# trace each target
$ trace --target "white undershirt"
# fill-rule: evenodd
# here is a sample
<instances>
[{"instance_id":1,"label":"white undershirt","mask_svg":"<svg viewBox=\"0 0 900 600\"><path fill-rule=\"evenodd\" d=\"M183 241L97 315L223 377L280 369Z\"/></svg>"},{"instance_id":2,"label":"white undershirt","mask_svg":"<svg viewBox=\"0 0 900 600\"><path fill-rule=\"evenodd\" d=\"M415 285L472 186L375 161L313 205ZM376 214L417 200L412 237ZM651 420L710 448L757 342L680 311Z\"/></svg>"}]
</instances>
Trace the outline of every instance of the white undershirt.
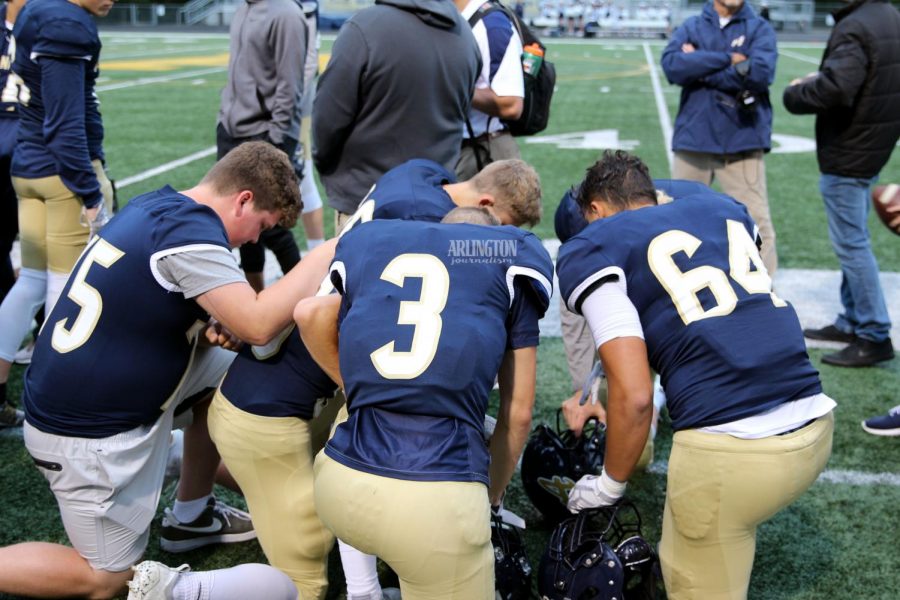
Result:
<instances>
[{"instance_id":1,"label":"white undershirt","mask_svg":"<svg viewBox=\"0 0 900 600\"><path fill-rule=\"evenodd\" d=\"M637 311L626 293L624 282L619 278L615 281L602 284L585 298L581 306L581 311L587 321L595 341L595 347L599 348L603 344L618 337L637 337L645 339ZM759 439L779 434L797 428L807 422L825 415L836 407L834 400L822 393L782 404L768 411L735 421L697 429L705 432L725 434L744 439Z\"/></svg>"}]
</instances>

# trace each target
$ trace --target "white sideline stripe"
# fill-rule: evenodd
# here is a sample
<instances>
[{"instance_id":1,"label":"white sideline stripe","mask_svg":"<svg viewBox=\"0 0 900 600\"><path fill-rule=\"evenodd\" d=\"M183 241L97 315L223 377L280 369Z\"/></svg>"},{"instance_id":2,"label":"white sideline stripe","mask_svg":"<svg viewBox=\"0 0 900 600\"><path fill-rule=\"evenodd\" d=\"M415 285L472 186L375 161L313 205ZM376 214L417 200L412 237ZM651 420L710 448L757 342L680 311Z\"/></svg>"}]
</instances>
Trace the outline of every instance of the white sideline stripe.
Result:
<instances>
[{"instance_id":1,"label":"white sideline stripe","mask_svg":"<svg viewBox=\"0 0 900 600\"><path fill-rule=\"evenodd\" d=\"M791 51L780 48L778 51L779 54L799 61L811 64L818 66L820 63L820 59L810 57L806 55Z\"/></svg>"},{"instance_id":2,"label":"white sideline stripe","mask_svg":"<svg viewBox=\"0 0 900 600\"><path fill-rule=\"evenodd\" d=\"M673 154L671 149L673 132L670 115L663 94L662 87L660 83L658 69L650 49L650 45L644 41L643 46L644 52L648 66L656 104L664 140L664 144L670 172L671 172L673 164Z\"/></svg>"},{"instance_id":3,"label":"white sideline stripe","mask_svg":"<svg viewBox=\"0 0 900 600\"><path fill-rule=\"evenodd\" d=\"M216 153L216 145L205 149L145 171L116 182L117 189L121 189L131 185L170 171L200 159L207 157Z\"/></svg>"},{"instance_id":4,"label":"white sideline stripe","mask_svg":"<svg viewBox=\"0 0 900 600\"><path fill-rule=\"evenodd\" d=\"M226 67L213 67L163 76L142 78L128 81L105 85L96 87L96 92L103 92L129 88L156 83L161 83L186 78L197 77L226 71Z\"/></svg>"},{"instance_id":5,"label":"white sideline stripe","mask_svg":"<svg viewBox=\"0 0 900 600\"><path fill-rule=\"evenodd\" d=\"M896 487L900 487L900 473L891 473L887 472L873 473L849 470L824 470L815 483L823 483L840 484L856 486L869 486L882 485ZM658 475L666 475L668 470L668 461L659 461L653 463L647 468L647 472Z\"/></svg>"}]
</instances>

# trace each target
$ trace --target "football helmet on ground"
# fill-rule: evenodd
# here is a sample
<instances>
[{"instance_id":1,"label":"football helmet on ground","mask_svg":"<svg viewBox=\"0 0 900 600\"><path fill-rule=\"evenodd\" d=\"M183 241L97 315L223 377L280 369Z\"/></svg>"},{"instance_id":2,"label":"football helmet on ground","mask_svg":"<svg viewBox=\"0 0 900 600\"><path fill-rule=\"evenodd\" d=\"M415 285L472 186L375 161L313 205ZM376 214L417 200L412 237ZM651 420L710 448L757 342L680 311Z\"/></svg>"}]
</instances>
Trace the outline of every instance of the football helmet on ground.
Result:
<instances>
[{"instance_id":1,"label":"football helmet on ground","mask_svg":"<svg viewBox=\"0 0 900 600\"><path fill-rule=\"evenodd\" d=\"M586 510L561 522L554 531L540 563L538 574L538 590L542 600L651 600L656 598L658 583L658 558L652 547L641 535L641 518L633 503L624 500L612 506Z\"/></svg>"},{"instance_id":2,"label":"football helmet on ground","mask_svg":"<svg viewBox=\"0 0 900 600\"><path fill-rule=\"evenodd\" d=\"M491 540L494 548L495 560L495 600L527 600L531 597L532 574L533 570L517 527L503 521L499 514L491 514Z\"/></svg>"},{"instance_id":3,"label":"football helmet on ground","mask_svg":"<svg viewBox=\"0 0 900 600\"><path fill-rule=\"evenodd\" d=\"M571 430L561 430L560 411L557 411L557 421L555 430L546 424L540 424L533 431L523 453L521 471L523 486L529 499L548 521L555 523L571 515L566 507L570 490L584 474L600 474L604 458L605 444L605 426L593 418L586 423L581 437L576 437Z\"/></svg>"}]
</instances>

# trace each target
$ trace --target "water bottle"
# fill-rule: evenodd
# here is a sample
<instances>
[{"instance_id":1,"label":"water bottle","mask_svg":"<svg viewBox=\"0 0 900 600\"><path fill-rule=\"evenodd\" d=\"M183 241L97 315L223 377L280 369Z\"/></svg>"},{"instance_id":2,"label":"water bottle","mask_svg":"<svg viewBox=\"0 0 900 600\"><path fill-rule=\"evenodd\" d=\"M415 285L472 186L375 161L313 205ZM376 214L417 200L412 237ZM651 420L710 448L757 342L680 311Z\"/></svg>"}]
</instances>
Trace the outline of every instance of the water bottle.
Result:
<instances>
[{"instance_id":1,"label":"water bottle","mask_svg":"<svg viewBox=\"0 0 900 600\"><path fill-rule=\"evenodd\" d=\"M543 49L536 43L532 43L523 48L522 60L523 70L526 74L536 77L541 67L543 59L544 53Z\"/></svg>"}]
</instances>

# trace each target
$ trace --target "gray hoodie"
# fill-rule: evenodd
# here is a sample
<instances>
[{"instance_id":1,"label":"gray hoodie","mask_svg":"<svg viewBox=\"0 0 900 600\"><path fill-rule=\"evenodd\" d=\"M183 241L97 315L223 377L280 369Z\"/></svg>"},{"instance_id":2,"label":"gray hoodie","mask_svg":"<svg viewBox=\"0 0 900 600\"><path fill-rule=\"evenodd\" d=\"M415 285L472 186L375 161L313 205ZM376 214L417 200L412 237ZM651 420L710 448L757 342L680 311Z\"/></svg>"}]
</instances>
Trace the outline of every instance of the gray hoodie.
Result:
<instances>
[{"instance_id":1,"label":"gray hoodie","mask_svg":"<svg viewBox=\"0 0 900 600\"><path fill-rule=\"evenodd\" d=\"M272 143L280 145L285 137L299 140L300 103L303 91L303 73L308 41L308 23L299 4L293 0L244 0L235 13L230 30L230 54L227 83L222 92L218 120L232 138L243 138L267 134Z\"/></svg>"},{"instance_id":2,"label":"gray hoodie","mask_svg":"<svg viewBox=\"0 0 900 600\"><path fill-rule=\"evenodd\" d=\"M314 160L331 206L344 213L353 213L361 200L380 176L392 168L412 158L427 158L442 164L452 172L459 152L464 124L481 66L480 54L470 29L451 0L376 0L376 5L358 12L342 28L333 46L331 59L319 82L313 109Z\"/></svg>"}]
</instances>

